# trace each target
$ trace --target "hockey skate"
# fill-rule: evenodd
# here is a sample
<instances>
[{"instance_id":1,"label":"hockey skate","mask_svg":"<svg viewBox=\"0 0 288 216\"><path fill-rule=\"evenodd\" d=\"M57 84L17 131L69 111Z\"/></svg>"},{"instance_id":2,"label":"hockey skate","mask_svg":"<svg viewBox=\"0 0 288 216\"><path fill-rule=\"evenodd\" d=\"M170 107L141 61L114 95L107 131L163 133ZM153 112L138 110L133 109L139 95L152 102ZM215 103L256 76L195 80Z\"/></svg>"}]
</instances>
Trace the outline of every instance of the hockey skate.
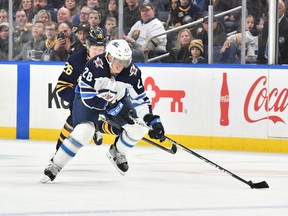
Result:
<instances>
[{"instance_id":1,"label":"hockey skate","mask_svg":"<svg viewBox=\"0 0 288 216\"><path fill-rule=\"evenodd\" d=\"M97 130L97 132L96 130L93 136L93 140L96 145L101 145L103 142L103 137L101 132Z\"/></svg>"},{"instance_id":2,"label":"hockey skate","mask_svg":"<svg viewBox=\"0 0 288 216\"><path fill-rule=\"evenodd\" d=\"M117 149L115 144L112 144L110 148L106 155L111 162L114 167L118 170L121 175L125 175L125 173L128 169L129 168L127 160L125 155L120 153Z\"/></svg>"},{"instance_id":3,"label":"hockey skate","mask_svg":"<svg viewBox=\"0 0 288 216\"><path fill-rule=\"evenodd\" d=\"M40 180L41 184L42 182L43 184L54 180L59 172L60 172L61 168L62 167L60 167L55 164L54 164L53 160L50 160L50 164L48 166L44 171L44 175L42 179Z\"/></svg>"}]
</instances>

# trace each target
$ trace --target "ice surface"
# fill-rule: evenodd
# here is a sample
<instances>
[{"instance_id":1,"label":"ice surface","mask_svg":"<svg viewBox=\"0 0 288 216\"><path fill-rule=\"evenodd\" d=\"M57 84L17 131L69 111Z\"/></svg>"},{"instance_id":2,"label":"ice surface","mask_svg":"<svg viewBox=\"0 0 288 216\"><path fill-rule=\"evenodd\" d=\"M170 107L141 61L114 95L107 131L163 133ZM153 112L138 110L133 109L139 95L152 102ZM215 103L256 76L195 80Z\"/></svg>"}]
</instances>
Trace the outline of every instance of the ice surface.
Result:
<instances>
[{"instance_id":1,"label":"ice surface","mask_svg":"<svg viewBox=\"0 0 288 216\"><path fill-rule=\"evenodd\" d=\"M84 216L88 215L127 216L190 216L194 215L209 216L284 216L288 215L288 154L282 154L195 150L198 153L246 180L251 180L255 183L266 180L269 185L270 189L252 189L247 185L221 171L190 154L180 149L174 156L157 148L137 146L126 154L130 167L125 176L121 176L106 157L109 145L96 146L92 145L83 147L72 161L64 168L53 182L45 184L39 182L43 175L43 170L47 166L50 155L54 153L55 144L51 142L19 140L0 140L0 216L37 215L54 216L63 215Z\"/></svg>"}]
</instances>

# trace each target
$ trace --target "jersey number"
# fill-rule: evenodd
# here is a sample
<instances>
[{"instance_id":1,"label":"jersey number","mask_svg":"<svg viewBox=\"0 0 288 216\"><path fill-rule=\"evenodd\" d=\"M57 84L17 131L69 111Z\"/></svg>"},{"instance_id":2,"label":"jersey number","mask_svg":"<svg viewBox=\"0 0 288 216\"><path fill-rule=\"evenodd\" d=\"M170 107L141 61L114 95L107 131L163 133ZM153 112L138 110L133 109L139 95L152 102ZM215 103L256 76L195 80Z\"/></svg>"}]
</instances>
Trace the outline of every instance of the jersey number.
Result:
<instances>
[{"instance_id":1,"label":"jersey number","mask_svg":"<svg viewBox=\"0 0 288 216\"><path fill-rule=\"evenodd\" d=\"M93 81L92 80L93 75L92 74L87 67L86 67L84 72L82 76L89 82Z\"/></svg>"}]
</instances>

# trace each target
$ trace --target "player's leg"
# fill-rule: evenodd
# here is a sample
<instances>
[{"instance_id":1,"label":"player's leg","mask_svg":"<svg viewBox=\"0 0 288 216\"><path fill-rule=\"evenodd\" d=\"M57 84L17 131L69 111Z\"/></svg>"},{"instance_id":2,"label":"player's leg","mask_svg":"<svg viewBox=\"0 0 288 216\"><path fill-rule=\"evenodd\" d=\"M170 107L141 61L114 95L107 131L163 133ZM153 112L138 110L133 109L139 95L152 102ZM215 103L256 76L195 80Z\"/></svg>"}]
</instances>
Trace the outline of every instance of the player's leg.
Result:
<instances>
[{"instance_id":1,"label":"player's leg","mask_svg":"<svg viewBox=\"0 0 288 216\"><path fill-rule=\"evenodd\" d=\"M50 163L46 169L44 171L45 176L44 177L41 181L42 183L46 183L48 181L53 181L62 168L75 156L80 149L83 146L88 144L92 137L95 131L95 127L93 122L83 122L85 123L78 124L71 133L63 142L53 158L51 159Z\"/></svg>"},{"instance_id":2,"label":"player's leg","mask_svg":"<svg viewBox=\"0 0 288 216\"><path fill-rule=\"evenodd\" d=\"M138 141L142 139L148 131L148 129L139 124L136 123L132 125L128 124L127 124L123 126L123 129L119 137L116 138L114 143L110 148L106 155L114 166L120 173L120 174L124 175L127 171L129 167L128 164L126 157L126 152L135 146L138 142Z\"/></svg>"},{"instance_id":3,"label":"player's leg","mask_svg":"<svg viewBox=\"0 0 288 216\"><path fill-rule=\"evenodd\" d=\"M71 113L66 120L66 121L62 129L58 139L57 142L56 147L56 151L57 151L63 142L70 134L73 130L72 117Z\"/></svg>"},{"instance_id":4,"label":"player's leg","mask_svg":"<svg viewBox=\"0 0 288 216\"><path fill-rule=\"evenodd\" d=\"M45 183L48 181L53 181L59 172L77 153L81 147L88 144L92 138L95 131L95 123L97 123L99 114L98 111L94 110L88 108L83 104L79 95L77 95L78 97L75 96L74 105L72 112L72 118L74 128L70 135L63 141L55 155L51 160L51 162L48 166L44 171L45 176L40 182Z\"/></svg>"}]
</instances>

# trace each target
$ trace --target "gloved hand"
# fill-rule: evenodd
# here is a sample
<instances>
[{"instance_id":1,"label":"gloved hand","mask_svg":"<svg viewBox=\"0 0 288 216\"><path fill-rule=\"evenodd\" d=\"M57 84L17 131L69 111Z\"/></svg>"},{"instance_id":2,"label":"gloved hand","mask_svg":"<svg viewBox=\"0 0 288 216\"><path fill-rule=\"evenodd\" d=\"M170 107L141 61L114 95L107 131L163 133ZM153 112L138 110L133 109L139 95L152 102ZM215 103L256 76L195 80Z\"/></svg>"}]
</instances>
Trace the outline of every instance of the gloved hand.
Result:
<instances>
[{"instance_id":1,"label":"gloved hand","mask_svg":"<svg viewBox=\"0 0 288 216\"><path fill-rule=\"evenodd\" d=\"M148 114L144 116L144 120L146 124L147 125L152 127L152 128L148 133L149 137L155 139L162 139L165 134L164 128L160 120L160 117L158 115Z\"/></svg>"},{"instance_id":2,"label":"gloved hand","mask_svg":"<svg viewBox=\"0 0 288 216\"><path fill-rule=\"evenodd\" d=\"M134 124L134 122L132 116L132 110L131 110L127 107L120 101L117 102L112 104L113 103L108 104L107 109L107 113L114 122L122 126L123 125L126 123L130 124Z\"/></svg>"}]
</instances>

